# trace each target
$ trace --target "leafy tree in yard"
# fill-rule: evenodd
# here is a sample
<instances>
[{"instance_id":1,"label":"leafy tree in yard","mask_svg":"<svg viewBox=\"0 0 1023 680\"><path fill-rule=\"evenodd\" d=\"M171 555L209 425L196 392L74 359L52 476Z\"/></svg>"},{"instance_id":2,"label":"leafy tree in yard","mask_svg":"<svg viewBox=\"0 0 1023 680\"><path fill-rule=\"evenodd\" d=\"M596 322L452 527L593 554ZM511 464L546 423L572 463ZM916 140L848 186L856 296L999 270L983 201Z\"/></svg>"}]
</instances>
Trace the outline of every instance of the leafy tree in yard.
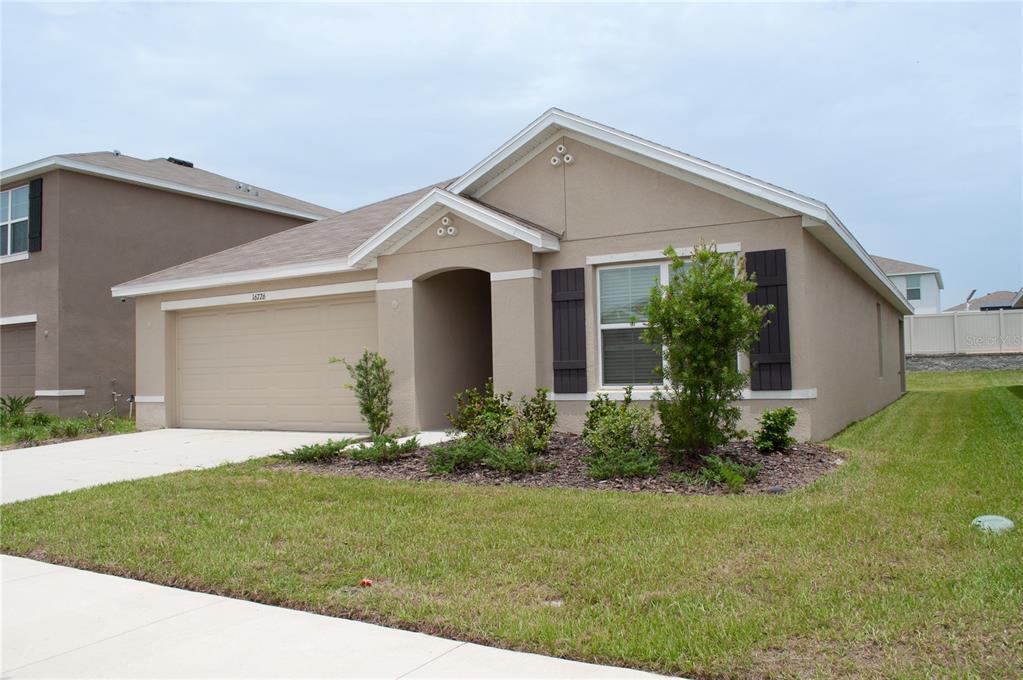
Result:
<instances>
[{"instance_id":1,"label":"leafy tree in yard","mask_svg":"<svg viewBox=\"0 0 1023 680\"><path fill-rule=\"evenodd\" d=\"M393 415L391 393L393 371L387 368L387 360L376 352L365 349L357 363L352 364L343 358L333 357L329 359L330 363L344 363L354 383L345 385L346 388L354 390L358 400L360 413L366 422L372 434L378 436L383 434L390 426Z\"/></svg>"},{"instance_id":2,"label":"leafy tree in yard","mask_svg":"<svg viewBox=\"0 0 1023 680\"><path fill-rule=\"evenodd\" d=\"M641 333L645 342L662 349L665 368L661 371L667 379L664 391L654 397L668 448L675 454L704 453L734 437L740 412L734 405L747 381L748 374L737 369L737 353L748 351L756 340L770 307L749 305L747 297L757 285L746 276L742 258L717 251L716 246L701 244L689 260L679 257L670 246L664 253L671 258L669 279L666 285L654 285L646 311L649 326Z\"/></svg>"}]
</instances>

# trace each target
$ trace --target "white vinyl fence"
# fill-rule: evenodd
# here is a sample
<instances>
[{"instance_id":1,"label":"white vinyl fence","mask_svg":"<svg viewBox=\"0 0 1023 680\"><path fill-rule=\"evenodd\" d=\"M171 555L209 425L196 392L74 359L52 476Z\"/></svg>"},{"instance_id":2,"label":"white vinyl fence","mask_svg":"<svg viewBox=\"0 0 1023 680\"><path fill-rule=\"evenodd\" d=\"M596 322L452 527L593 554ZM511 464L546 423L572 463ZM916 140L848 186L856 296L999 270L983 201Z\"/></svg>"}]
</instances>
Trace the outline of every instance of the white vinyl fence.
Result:
<instances>
[{"instance_id":1,"label":"white vinyl fence","mask_svg":"<svg viewBox=\"0 0 1023 680\"><path fill-rule=\"evenodd\" d=\"M906 316L904 325L905 341L905 354L910 355L933 354L966 354L1023 352L1023 309L957 312Z\"/></svg>"}]
</instances>

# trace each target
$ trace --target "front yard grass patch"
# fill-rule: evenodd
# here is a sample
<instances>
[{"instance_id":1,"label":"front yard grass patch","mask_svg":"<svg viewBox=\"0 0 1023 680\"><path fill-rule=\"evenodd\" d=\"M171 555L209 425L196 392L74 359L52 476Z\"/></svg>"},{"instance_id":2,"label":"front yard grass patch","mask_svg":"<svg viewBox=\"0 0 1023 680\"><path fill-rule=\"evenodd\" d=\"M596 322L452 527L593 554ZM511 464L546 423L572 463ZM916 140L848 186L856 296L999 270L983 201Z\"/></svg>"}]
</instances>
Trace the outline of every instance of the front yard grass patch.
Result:
<instances>
[{"instance_id":1,"label":"front yard grass patch","mask_svg":"<svg viewBox=\"0 0 1023 680\"><path fill-rule=\"evenodd\" d=\"M983 374L941 377L910 374L911 392L879 414L849 428L831 441L847 462L807 488L783 495L687 496L378 480L270 470L264 460L111 485L3 506L1 549L11 553L154 581L542 653L697 677L940 677L1013 678L1023 676L1023 530L991 537L968 526L977 514L1001 514L1023 523L1023 389L1023 371L996 378ZM361 578L373 579L373 588L358 588Z\"/></svg>"}]
</instances>

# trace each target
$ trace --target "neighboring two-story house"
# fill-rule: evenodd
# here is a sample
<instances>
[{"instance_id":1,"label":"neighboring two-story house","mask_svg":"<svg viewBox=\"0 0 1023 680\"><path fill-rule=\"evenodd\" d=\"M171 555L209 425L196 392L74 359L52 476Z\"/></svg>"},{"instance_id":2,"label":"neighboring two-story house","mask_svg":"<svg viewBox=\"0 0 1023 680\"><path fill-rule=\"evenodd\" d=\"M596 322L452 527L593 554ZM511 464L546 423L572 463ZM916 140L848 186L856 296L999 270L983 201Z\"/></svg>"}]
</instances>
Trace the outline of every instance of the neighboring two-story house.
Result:
<instances>
[{"instance_id":1,"label":"neighboring two-story house","mask_svg":"<svg viewBox=\"0 0 1023 680\"><path fill-rule=\"evenodd\" d=\"M0 394L36 395L38 405L51 412L69 416L111 409L117 393L122 414L135 384L134 301L110 297L111 285L339 213L323 207L195 168L191 163L172 158L143 160L113 151L55 156L2 171L0 219Z\"/></svg>"},{"instance_id":2,"label":"neighboring two-story house","mask_svg":"<svg viewBox=\"0 0 1023 680\"><path fill-rule=\"evenodd\" d=\"M940 270L933 267L872 255L874 261L903 294L913 307L916 314L933 314L941 312L940 294L943 289L943 283Z\"/></svg>"}]
</instances>

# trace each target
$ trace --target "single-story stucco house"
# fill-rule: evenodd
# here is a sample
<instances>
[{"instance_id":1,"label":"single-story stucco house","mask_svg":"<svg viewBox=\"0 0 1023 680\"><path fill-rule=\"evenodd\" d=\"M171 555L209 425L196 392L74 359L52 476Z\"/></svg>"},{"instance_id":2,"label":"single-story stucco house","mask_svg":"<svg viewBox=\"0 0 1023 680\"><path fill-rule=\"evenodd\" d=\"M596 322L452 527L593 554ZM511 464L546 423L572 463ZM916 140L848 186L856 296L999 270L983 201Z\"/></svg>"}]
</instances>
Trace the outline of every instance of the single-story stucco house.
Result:
<instances>
[{"instance_id":1,"label":"single-story stucco house","mask_svg":"<svg viewBox=\"0 0 1023 680\"><path fill-rule=\"evenodd\" d=\"M898 398L904 390L901 318L913 309L829 207L821 202L558 109L549 110L460 177L277 234L113 287L114 297L136 297L138 421L141 427L205 427L353 431L364 430L342 366L326 363L329 356L357 357L365 346L383 353L394 371L395 425L416 429L444 428L456 392L492 377L497 388L525 395L539 386L550 388L559 410L561 428L577 429L595 392L619 395L631 384L640 400L650 398L657 355L642 343L628 318L647 296L652 278L666 276L665 246L684 252L704 241L743 255L760 283L754 299L777 305L771 322L753 353L752 381L741 402L746 425L764 408L791 405L799 412L797 436L822 439Z\"/></svg>"}]
</instances>

